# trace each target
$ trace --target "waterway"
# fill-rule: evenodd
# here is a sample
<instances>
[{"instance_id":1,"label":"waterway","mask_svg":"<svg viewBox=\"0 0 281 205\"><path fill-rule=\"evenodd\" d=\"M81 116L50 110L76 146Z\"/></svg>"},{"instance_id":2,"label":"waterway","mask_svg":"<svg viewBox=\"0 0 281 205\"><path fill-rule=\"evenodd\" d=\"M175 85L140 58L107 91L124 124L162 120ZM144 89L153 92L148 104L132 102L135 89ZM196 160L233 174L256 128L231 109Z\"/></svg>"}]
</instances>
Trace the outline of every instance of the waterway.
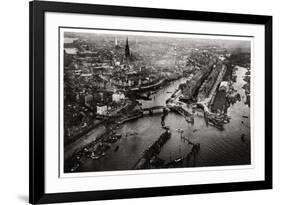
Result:
<instances>
[{"instance_id":1,"label":"waterway","mask_svg":"<svg viewBox=\"0 0 281 205\"><path fill-rule=\"evenodd\" d=\"M187 141L181 140L180 133L176 130L182 128L184 136L194 142L200 143L200 152L193 158L190 166L200 167L211 166L238 165L245 165L251 163L250 151L250 108L245 104L246 98L244 90L242 87L246 82L242 79L247 70L241 67L237 67L236 76L237 74L237 80L233 85L241 96L241 100L229 106L226 113L231 117L230 122L224 126L224 130L221 131L216 128L211 126L207 126L201 112L195 114L194 124L187 123L183 117L172 112L169 113L165 119L165 124L171 128L171 137L163 147L159 155L160 158L164 159L166 163L172 160L178 159L180 157L185 157L190 151L192 147ZM155 141L164 131L161 125L161 114L148 116L124 123L116 132L122 134L122 138L113 144L110 149L103 158L96 160L87 159L76 171L78 172L128 170L132 169L137 161L141 156L144 150ZM151 96L151 101L140 101L143 108L161 105L165 105L165 102L185 79L181 78L165 87L160 90ZM97 132L92 131L83 141L87 139L94 139ZM244 136L242 141L241 137L242 133ZM119 147L116 152L114 148Z\"/></svg>"}]
</instances>

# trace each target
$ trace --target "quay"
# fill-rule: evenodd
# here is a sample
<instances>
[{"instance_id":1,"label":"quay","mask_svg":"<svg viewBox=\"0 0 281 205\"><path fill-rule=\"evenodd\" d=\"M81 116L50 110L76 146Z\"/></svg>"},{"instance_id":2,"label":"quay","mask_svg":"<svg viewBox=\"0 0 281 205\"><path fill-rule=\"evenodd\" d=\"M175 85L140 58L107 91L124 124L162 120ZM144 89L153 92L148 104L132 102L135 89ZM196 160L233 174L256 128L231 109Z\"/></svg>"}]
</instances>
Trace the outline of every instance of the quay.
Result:
<instances>
[{"instance_id":1,"label":"quay","mask_svg":"<svg viewBox=\"0 0 281 205\"><path fill-rule=\"evenodd\" d=\"M189 111L185 109L181 106L171 106L170 109L171 110L178 114L179 114L184 117L186 121L190 123L194 123L194 119L193 114L189 112Z\"/></svg>"},{"instance_id":2,"label":"quay","mask_svg":"<svg viewBox=\"0 0 281 205\"><path fill-rule=\"evenodd\" d=\"M209 94L206 98L203 98L202 95L199 96L197 104L201 105L204 110L207 114L211 114L213 113L209 110L209 106L211 105L216 94L217 88L220 83L222 80L225 73L227 69L226 65L224 64L222 64L222 68L220 72L217 77L217 79L213 85L213 86Z\"/></svg>"},{"instance_id":3,"label":"quay","mask_svg":"<svg viewBox=\"0 0 281 205\"><path fill-rule=\"evenodd\" d=\"M133 169L143 169L148 168L150 167L150 163L152 159L152 158L157 157L157 156L160 152L163 145L170 139L171 135L172 134L168 131L170 130L166 130L166 132L162 133L158 139L144 151L142 156L137 162L134 166Z\"/></svg>"}]
</instances>

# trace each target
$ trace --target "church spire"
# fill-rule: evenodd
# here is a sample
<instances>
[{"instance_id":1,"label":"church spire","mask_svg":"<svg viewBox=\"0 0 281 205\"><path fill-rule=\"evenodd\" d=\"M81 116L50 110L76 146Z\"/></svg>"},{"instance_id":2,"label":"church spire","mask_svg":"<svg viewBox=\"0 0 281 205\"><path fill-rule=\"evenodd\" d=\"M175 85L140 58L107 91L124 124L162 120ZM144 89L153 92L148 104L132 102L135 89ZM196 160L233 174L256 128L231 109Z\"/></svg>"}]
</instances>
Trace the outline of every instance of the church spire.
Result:
<instances>
[{"instance_id":1,"label":"church spire","mask_svg":"<svg viewBox=\"0 0 281 205\"><path fill-rule=\"evenodd\" d=\"M116 35L115 38L115 46L118 46L118 40Z\"/></svg>"},{"instance_id":2,"label":"church spire","mask_svg":"<svg viewBox=\"0 0 281 205\"><path fill-rule=\"evenodd\" d=\"M129 60L130 58L130 52L128 40L128 36L126 39L125 52L125 56L126 60Z\"/></svg>"}]
</instances>

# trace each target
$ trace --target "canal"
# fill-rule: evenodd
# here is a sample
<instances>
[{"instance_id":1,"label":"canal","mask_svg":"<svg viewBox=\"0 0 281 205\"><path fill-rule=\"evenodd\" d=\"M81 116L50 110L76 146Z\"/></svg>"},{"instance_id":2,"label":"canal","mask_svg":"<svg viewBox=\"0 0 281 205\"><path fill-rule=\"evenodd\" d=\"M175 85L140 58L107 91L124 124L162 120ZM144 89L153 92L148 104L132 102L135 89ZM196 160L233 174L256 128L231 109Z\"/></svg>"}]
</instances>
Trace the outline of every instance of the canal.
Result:
<instances>
[{"instance_id":1,"label":"canal","mask_svg":"<svg viewBox=\"0 0 281 205\"><path fill-rule=\"evenodd\" d=\"M192 146L186 141L182 141L178 129L183 129L183 136L187 137L193 142L199 142L201 148L198 154L192 159L191 166L199 167L208 166L239 165L243 165L250 164L251 160L250 155L250 108L245 104L246 98L243 86L246 82L242 79L247 69L238 66L236 71L237 79L233 86L241 96L241 101L238 101L227 108L227 113L231 118L229 123L224 126L225 130L221 131L214 127L206 125L205 121L200 112L195 114L194 124L187 123L183 117L172 112L169 113L165 119L165 125L169 126L172 134L171 137L163 147L159 155L160 158L164 159L166 163L181 157L185 157L191 150ZM161 114L155 114L124 123L116 132L122 134L121 139L114 143L104 157L98 160L87 159L76 171L79 172L102 171L127 170L132 169L137 161L141 156L144 150L155 141L164 131L161 125ZM150 101L140 100L143 108L161 105L165 105L166 101L184 80L186 79L182 78L173 82L152 95ZM92 131L86 138L94 139L98 132ZM243 140L241 140L241 135L244 135ZM116 151L116 146L119 149Z\"/></svg>"}]
</instances>

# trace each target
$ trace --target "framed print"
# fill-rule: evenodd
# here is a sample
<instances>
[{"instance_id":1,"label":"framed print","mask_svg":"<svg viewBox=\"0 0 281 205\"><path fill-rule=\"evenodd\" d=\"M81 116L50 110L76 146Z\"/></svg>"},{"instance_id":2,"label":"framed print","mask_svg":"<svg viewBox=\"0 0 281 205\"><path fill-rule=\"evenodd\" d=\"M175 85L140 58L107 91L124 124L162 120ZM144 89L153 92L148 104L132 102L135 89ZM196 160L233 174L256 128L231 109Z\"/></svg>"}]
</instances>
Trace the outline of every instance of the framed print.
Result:
<instances>
[{"instance_id":1,"label":"framed print","mask_svg":"<svg viewBox=\"0 0 281 205\"><path fill-rule=\"evenodd\" d=\"M272 16L267 16L144 8L34 1L30 3L30 203L35 204L40 203L67 202L175 195L265 189L272 189Z\"/></svg>"}]
</instances>

